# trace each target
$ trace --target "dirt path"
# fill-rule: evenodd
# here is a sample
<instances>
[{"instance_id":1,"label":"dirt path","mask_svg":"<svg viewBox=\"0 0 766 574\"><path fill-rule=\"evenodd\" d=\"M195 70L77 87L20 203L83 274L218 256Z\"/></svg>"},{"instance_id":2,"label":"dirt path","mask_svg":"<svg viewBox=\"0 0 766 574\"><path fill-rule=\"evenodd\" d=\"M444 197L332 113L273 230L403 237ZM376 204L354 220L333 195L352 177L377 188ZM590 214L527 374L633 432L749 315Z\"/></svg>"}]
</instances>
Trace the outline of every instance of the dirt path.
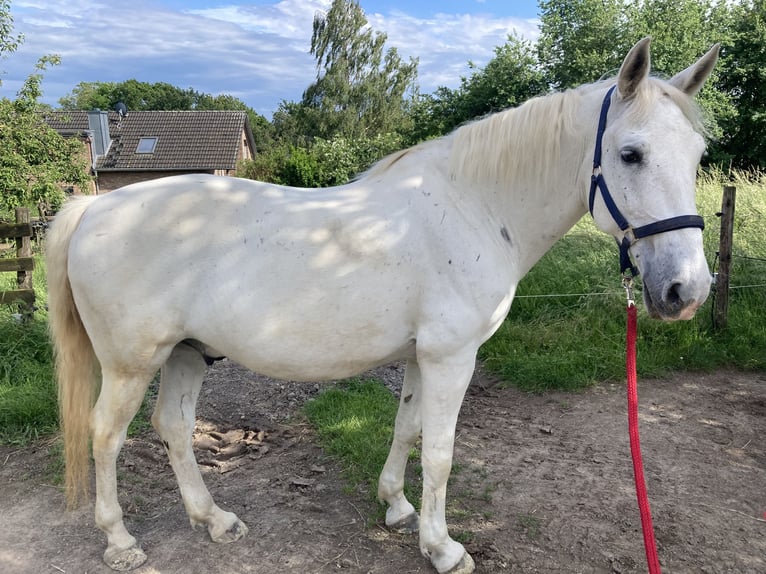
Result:
<instances>
[{"instance_id":1,"label":"dirt path","mask_svg":"<svg viewBox=\"0 0 766 574\"><path fill-rule=\"evenodd\" d=\"M309 427L286 420L321 386L267 381L224 361L212 368L202 392L196 446L210 490L220 505L237 513L251 527L248 537L227 547L211 543L205 532L191 531L161 445L151 431L129 441L120 462L120 496L129 526L150 557L140 574L243 573L433 573L418 551L416 537L392 534L367 518L375 511L363 493L346 492L337 466L316 447ZM632 479L622 386L603 385L580 394L525 395L514 389L500 389L478 376L468 393L459 424L453 477L448 494L450 528L476 558L477 572L572 573L646 572ZM677 375L668 380L640 381L641 431L648 485L663 570L667 573L765 573L766 561L766 375L720 372L708 375ZM51 486L47 445L20 450L0 446L0 571L5 574L110 573L100 560L105 541L94 526L91 506L66 514L60 489ZM401 368L379 370L394 388L401 376Z\"/></svg>"}]
</instances>

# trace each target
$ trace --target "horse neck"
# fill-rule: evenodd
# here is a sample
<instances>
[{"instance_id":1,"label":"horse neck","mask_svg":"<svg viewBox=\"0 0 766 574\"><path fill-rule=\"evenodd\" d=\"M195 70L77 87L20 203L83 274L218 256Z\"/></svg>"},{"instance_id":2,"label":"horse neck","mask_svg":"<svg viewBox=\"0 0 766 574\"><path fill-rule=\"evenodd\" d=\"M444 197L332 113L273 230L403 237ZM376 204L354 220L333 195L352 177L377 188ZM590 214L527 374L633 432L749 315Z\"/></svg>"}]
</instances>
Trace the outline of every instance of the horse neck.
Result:
<instances>
[{"instance_id":1,"label":"horse neck","mask_svg":"<svg viewBox=\"0 0 766 574\"><path fill-rule=\"evenodd\" d=\"M467 182L467 186L482 205L482 211L492 220L490 225L508 229L511 244L516 247L519 268L523 276L587 211L587 193L601 90L580 89L534 99L519 108L500 113L455 131L450 161L453 174Z\"/></svg>"}]
</instances>

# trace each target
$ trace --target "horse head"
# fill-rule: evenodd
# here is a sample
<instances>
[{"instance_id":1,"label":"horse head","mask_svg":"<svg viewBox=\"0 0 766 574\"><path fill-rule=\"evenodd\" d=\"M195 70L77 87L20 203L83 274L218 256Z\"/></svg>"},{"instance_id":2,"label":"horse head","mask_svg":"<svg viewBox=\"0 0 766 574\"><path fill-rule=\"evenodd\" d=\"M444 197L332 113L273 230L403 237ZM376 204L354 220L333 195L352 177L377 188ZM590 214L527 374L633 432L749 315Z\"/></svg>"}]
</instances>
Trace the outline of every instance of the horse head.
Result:
<instances>
[{"instance_id":1,"label":"horse head","mask_svg":"<svg viewBox=\"0 0 766 574\"><path fill-rule=\"evenodd\" d=\"M616 238L623 252L623 268L630 266L629 254L635 263L634 272L640 272L643 282L643 297L650 316L667 320L690 319L707 298L711 283L711 277L704 254L701 229L704 225L702 218L696 215L695 190L697 168L705 148L704 130L693 97L701 88L717 61L719 46L715 46L694 64L667 81L650 77L649 38L635 45L627 55L619 71L616 84L604 97L595 150L590 202L591 212L598 227Z\"/></svg>"}]
</instances>

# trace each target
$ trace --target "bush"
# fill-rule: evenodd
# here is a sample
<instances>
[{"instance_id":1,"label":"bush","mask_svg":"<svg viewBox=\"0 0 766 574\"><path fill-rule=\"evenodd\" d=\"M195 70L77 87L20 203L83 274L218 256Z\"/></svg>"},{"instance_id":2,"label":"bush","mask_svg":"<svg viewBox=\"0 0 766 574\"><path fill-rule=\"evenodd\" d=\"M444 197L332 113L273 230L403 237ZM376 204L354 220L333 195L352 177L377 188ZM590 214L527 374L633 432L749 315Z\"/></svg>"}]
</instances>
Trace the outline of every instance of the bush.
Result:
<instances>
[{"instance_id":1,"label":"bush","mask_svg":"<svg viewBox=\"0 0 766 574\"><path fill-rule=\"evenodd\" d=\"M383 157L401 148L404 144L400 135L394 133L355 139L348 139L338 135L328 140L318 138L307 147L279 145L259 154L252 160L242 162L238 170L238 176L273 183L310 188L335 186L345 184Z\"/></svg>"}]
</instances>

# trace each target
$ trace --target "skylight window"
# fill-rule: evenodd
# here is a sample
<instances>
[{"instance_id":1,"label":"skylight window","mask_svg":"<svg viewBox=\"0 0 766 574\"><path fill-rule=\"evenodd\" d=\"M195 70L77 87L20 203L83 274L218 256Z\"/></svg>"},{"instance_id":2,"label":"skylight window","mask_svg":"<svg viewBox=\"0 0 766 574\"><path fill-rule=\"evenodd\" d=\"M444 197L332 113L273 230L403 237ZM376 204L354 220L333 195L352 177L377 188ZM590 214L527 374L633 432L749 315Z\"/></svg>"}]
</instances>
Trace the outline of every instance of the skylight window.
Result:
<instances>
[{"instance_id":1,"label":"skylight window","mask_svg":"<svg viewBox=\"0 0 766 574\"><path fill-rule=\"evenodd\" d=\"M154 153L155 149L158 139L157 137L141 137L138 144L136 149L136 153L141 154L149 154Z\"/></svg>"}]
</instances>

